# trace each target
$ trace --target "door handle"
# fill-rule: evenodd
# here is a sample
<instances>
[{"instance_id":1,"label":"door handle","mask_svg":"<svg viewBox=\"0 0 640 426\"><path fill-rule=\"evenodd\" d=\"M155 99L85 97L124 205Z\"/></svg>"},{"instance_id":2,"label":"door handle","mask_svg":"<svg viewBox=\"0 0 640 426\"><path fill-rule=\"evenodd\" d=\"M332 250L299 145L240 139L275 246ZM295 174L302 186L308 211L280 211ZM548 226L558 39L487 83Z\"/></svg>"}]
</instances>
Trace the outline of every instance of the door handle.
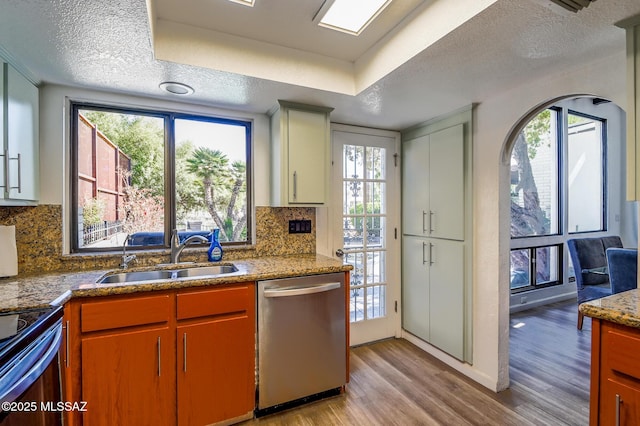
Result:
<instances>
[{"instance_id":1,"label":"door handle","mask_svg":"<svg viewBox=\"0 0 640 426\"><path fill-rule=\"evenodd\" d=\"M428 231L427 230L425 223L425 218L427 214L427 212L423 210L422 213L422 229L423 233Z\"/></svg>"},{"instance_id":2,"label":"door handle","mask_svg":"<svg viewBox=\"0 0 640 426\"><path fill-rule=\"evenodd\" d=\"M615 412L615 425L618 426L620 425L621 415L620 410L622 402L623 402L621 397L618 393L615 396L616 405Z\"/></svg>"},{"instance_id":3,"label":"door handle","mask_svg":"<svg viewBox=\"0 0 640 426\"><path fill-rule=\"evenodd\" d=\"M434 232L433 223L433 217L435 214L434 212L430 210L429 213L429 234L431 234Z\"/></svg>"},{"instance_id":4,"label":"door handle","mask_svg":"<svg viewBox=\"0 0 640 426\"><path fill-rule=\"evenodd\" d=\"M184 333L183 336L183 370L186 374L187 368L187 333Z\"/></svg>"},{"instance_id":5,"label":"door handle","mask_svg":"<svg viewBox=\"0 0 640 426\"><path fill-rule=\"evenodd\" d=\"M21 154L19 153L18 152L17 157L9 157L9 160L12 160L16 161L17 159L17 164L18 182L18 186L9 186L9 190L13 189L17 189L17 190L20 195L21 191ZM7 175L8 177L8 173L7 171Z\"/></svg>"},{"instance_id":6,"label":"door handle","mask_svg":"<svg viewBox=\"0 0 640 426\"><path fill-rule=\"evenodd\" d=\"M293 176L293 199L296 200L297 198L297 171L294 171Z\"/></svg>"},{"instance_id":7,"label":"door handle","mask_svg":"<svg viewBox=\"0 0 640 426\"><path fill-rule=\"evenodd\" d=\"M335 251L335 255L340 258L344 257L344 253L345 254L343 250L342 249L338 249Z\"/></svg>"},{"instance_id":8,"label":"door handle","mask_svg":"<svg viewBox=\"0 0 640 426\"><path fill-rule=\"evenodd\" d=\"M435 263L433 260L433 249L434 245L431 243L429 243L429 265L431 266Z\"/></svg>"},{"instance_id":9,"label":"door handle","mask_svg":"<svg viewBox=\"0 0 640 426\"><path fill-rule=\"evenodd\" d=\"M323 284L304 287L287 287L280 289L270 289L264 291L264 297L272 298L275 297L284 297L313 294L330 291L341 287L341 282L334 282L332 283L327 283Z\"/></svg>"},{"instance_id":10,"label":"door handle","mask_svg":"<svg viewBox=\"0 0 640 426\"><path fill-rule=\"evenodd\" d=\"M158 363L158 375L160 378L161 374L161 337L159 336L157 340L157 345Z\"/></svg>"}]
</instances>

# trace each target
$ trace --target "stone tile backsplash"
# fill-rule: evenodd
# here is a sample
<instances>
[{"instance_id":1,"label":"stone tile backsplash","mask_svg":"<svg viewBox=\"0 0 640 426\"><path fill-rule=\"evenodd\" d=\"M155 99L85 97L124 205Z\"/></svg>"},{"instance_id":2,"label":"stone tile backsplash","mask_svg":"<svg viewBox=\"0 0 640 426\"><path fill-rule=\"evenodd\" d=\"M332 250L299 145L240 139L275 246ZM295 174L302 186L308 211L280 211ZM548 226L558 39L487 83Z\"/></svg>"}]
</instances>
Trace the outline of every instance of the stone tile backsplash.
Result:
<instances>
[{"instance_id":1,"label":"stone tile backsplash","mask_svg":"<svg viewBox=\"0 0 640 426\"><path fill-rule=\"evenodd\" d=\"M0 207L0 225L15 225L19 275L39 272L72 271L118 268L121 258L120 252L62 255L63 228L62 217L62 205L40 205L33 207ZM234 247L224 247L224 260L230 260L261 256L265 256L315 253L316 243L316 231L315 208L302 207L290 208L256 207L255 223L256 233L256 240L252 246ZM137 266L147 266L169 261L169 251L161 249L138 253ZM312 234L288 234L288 220L305 219L312 221ZM184 250L181 260L188 261L206 261L206 249Z\"/></svg>"}]
</instances>

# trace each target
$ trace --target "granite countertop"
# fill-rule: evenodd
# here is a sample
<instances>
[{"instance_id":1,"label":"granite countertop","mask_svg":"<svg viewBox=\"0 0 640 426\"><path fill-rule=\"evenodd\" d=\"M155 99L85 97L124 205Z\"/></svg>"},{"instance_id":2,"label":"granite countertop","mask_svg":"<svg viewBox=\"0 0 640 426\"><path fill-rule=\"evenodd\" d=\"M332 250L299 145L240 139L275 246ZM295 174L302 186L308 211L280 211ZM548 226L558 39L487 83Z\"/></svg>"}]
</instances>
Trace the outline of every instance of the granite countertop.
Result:
<instances>
[{"instance_id":1,"label":"granite countertop","mask_svg":"<svg viewBox=\"0 0 640 426\"><path fill-rule=\"evenodd\" d=\"M52 305L60 305L75 297L91 297L192 287L290 277L347 271L352 269L352 265L344 265L341 261L320 255L300 255L263 257L221 262L220 264L234 264L239 270L231 274L212 278L192 277L166 281L152 281L111 284L96 284L97 280L106 274L123 270L105 270L95 271L36 274L5 278L0 278L0 314L18 310L36 309ZM184 265L166 265L164 269L182 269L186 267L210 266L210 263ZM150 270L154 268L131 268L126 271Z\"/></svg>"},{"instance_id":2,"label":"granite countertop","mask_svg":"<svg viewBox=\"0 0 640 426\"><path fill-rule=\"evenodd\" d=\"M580 304L579 309L584 315L635 328L640 328L640 288L631 290Z\"/></svg>"}]
</instances>

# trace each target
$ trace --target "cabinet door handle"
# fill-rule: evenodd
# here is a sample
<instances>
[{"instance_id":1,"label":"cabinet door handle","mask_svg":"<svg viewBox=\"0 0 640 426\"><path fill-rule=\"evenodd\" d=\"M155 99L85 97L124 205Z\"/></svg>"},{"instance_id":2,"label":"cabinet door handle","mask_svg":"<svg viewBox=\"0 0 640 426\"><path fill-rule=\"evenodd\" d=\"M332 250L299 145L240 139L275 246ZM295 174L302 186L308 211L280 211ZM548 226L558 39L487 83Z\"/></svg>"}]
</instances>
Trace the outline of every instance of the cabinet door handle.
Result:
<instances>
[{"instance_id":1,"label":"cabinet door handle","mask_svg":"<svg viewBox=\"0 0 640 426\"><path fill-rule=\"evenodd\" d=\"M434 232L433 223L433 217L435 214L434 212L430 210L429 213L429 234L433 233Z\"/></svg>"},{"instance_id":2,"label":"cabinet door handle","mask_svg":"<svg viewBox=\"0 0 640 426\"><path fill-rule=\"evenodd\" d=\"M297 198L297 171L294 171L293 176L293 199L296 200Z\"/></svg>"},{"instance_id":3,"label":"cabinet door handle","mask_svg":"<svg viewBox=\"0 0 640 426\"><path fill-rule=\"evenodd\" d=\"M618 426L620 425L620 410L622 402L623 402L621 397L618 393L615 396L616 403L615 414L615 425Z\"/></svg>"},{"instance_id":4,"label":"cabinet door handle","mask_svg":"<svg viewBox=\"0 0 640 426\"><path fill-rule=\"evenodd\" d=\"M423 233L427 232L426 224L425 219L427 212L423 210L422 213L422 229Z\"/></svg>"},{"instance_id":5,"label":"cabinet door handle","mask_svg":"<svg viewBox=\"0 0 640 426\"><path fill-rule=\"evenodd\" d=\"M8 151L4 150L2 155L0 155L3 159L4 167L4 171L3 175L4 179L3 185L0 185L0 188L4 188L7 192L9 191L8 186L9 175L8 168L9 163L8 158Z\"/></svg>"},{"instance_id":6,"label":"cabinet door handle","mask_svg":"<svg viewBox=\"0 0 640 426\"><path fill-rule=\"evenodd\" d=\"M427 260L425 258L425 251L427 244L428 243L424 242L422 244L422 261L423 265L427 263Z\"/></svg>"},{"instance_id":7,"label":"cabinet door handle","mask_svg":"<svg viewBox=\"0 0 640 426\"><path fill-rule=\"evenodd\" d=\"M434 245L431 243L429 243L429 265L431 266L435 263L433 260L433 249Z\"/></svg>"},{"instance_id":8,"label":"cabinet door handle","mask_svg":"<svg viewBox=\"0 0 640 426\"><path fill-rule=\"evenodd\" d=\"M70 346L69 339L69 322L68 319L63 327L65 331L65 365L68 369L69 365L69 344Z\"/></svg>"},{"instance_id":9,"label":"cabinet door handle","mask_svg":"<svg viewBox=\"0 0 640 426\"><path fill-rule=\"evenodd\" d=\"M161 338L162 337L158 336L157 343L158 362L158 375L160 378L161 374Z\"/></svg>"},{"instance_id":10,"label":"cabinet door handle","mask_svg":"<svg viewBox=\"0 0 640 426\"><path fill-rule=\"evenodd\" d=\"M187 333L184 333L183 336L183 370L186 374L187 368Z\"/></svg>"},{"instance_id":11,"label":"cabinet door handle","mask_svg":"<svg viewBox=\"0 0 640 426\"><path fill-rule=\"evenodd\" d=\"M9 160L12 160L17 161L18 182L18 186L11 186L10 185L9 190L13 189L17 189L19 194L20 192L21 194L21 154L19 153L16 155L18 156L13 158L9 157ZM8 180L8 168L7 166L5 173L7 176L7 182Z\"/></svg>"}]
</instances>

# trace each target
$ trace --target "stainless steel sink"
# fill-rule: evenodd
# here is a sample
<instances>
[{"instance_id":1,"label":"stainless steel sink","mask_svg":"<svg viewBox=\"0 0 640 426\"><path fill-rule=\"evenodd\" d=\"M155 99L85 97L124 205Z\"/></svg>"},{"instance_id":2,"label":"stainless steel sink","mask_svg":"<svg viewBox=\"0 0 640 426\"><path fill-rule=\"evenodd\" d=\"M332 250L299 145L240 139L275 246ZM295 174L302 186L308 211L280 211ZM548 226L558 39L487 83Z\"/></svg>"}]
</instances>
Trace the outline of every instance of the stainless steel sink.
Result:
<instances>
[{"instance_id":1,"label":"stainless steel sink","mask_svg":"<svg viewBox=\"0 0 640 426\"><path fill-rule=\"evenodd\" d=\"M176 271L176 278L191 277L216 276L221 275L229 274L239 271L234 265L214 265L216 266L196 267L183 269Z\"/></svg>"},{"instance_id":2,"label":"stainless steel sink","mask_svg":"<svg viewBox=\"0 0 640 426\"><path fill-rule=\"evenodd\" d=\"M118 273L105 276L97 282L103 284L112 283L118 283L142 281L168 279L172 278L174 271L160 270L156 271L149 271L127 272Z\"/></svg>"},{"instance_id":3,"label":"stainless steel sink","mask_svg":"<svg viewBox=\"0 0 640 426\"><path fill-rule=\"evenodd\" d=\"M239 270L232 264L225 264L227 265L197 266L172 270L131 271L129 272L123 272L107 275L98 280L97 284L108 284L134 282L157 280L168 280L193 277L214 277L234 273Z\"/></svg>"}]
</instances>

